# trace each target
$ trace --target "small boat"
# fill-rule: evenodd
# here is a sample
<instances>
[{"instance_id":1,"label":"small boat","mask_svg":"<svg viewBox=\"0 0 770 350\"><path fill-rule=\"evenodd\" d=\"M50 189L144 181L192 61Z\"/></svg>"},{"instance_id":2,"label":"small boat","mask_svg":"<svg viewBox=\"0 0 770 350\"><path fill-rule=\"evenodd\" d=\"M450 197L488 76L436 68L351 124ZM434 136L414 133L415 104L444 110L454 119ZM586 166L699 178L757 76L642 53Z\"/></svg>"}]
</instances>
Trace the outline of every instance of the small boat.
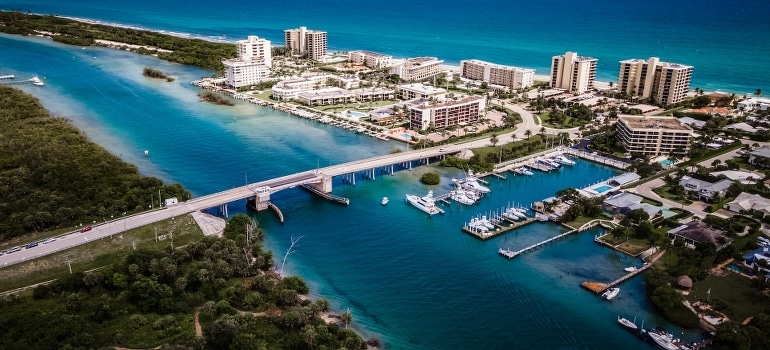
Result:
<instances>
[{"instance_id":1,"label":"small boat","mask_svg":"<svg viewBox=\"0 0 770 350\"><path fill-rule=\"evenodd\" d=\"M468 175L463 179L455 183L461 184L463 188L482 193L489 193L490 189L487 187L480 184L478 178L474 174L472 170L469 170Z\"/></svg>"},{"instance_id":2,"label":"small boat","mask_svg":"<svg viewBox=\"0 0 770 350\"><path fill-rule=\"evenodd\" d=\"M665 350L680 350L680 347L675 343L673 335L662 330L658 329L651 329L646 331L647 336L649 340L653 342L658 348Z\"/></svg>"},{"instance_id":3,"label":"small boat","mask_svg":"<svg viewBox=\"0 0 770 350\"><path fill-rule=\"evenodd\" d=\"M637 333L639 332L639 327L633 322L618 315L617 320L617 321L619 325L636 334Z\"/></svg>"},{"instance_id":4,"label":"small boat","mask_svg":"<svg viewBox=\"0 0 770 350\"><path fill-rule=\"evenodd\" d=\"M386 205L389 201L388 197L383 197L382 201L381 202L382 205Z\"/></svg>"},{"instance_id":5,"label":"small boat","mask_svg":"<svg viewBox=\"0 0 770 350\"><path fill-rule=\"evenodd\" d=\"M445 212L436 206L433 196L433 192L431 189L426 196L420 197L415 195L407 194L406 199L409 203L421 210L431 215Z\"/></svg>"},{"instance_id":6,"label":"small boat","mask_svg":"<svg viewBox=\"0 0 770 350\"><path fill-rule=\"evenodd\" d=\"M611 300L616 297L619 293L621 288L617 288L613 287L608 289L604 292L601 294L601 298L605 300Z\"/></svg>"},{"instance_id":7,"label":"small boat","mask_svg":"<svg viewBox=\"0 0 770 350\"><path fill-rule=\"evenodd\" d=\"M463 190L458 188L457 190L451 192L450 197L453 200L459 203L467 205L471 205L475 203L475 200L473 200L467 196L466 191Z\"/></svg>"},{"instance_id":8,"label":"small boat","mask_svg":"<svg viewBox=\"0 0 770 350\"><path fill-rule=\"evenodd\" d=\"M624 268L624 271L629 272L633 272L637 270L637 268L633 266L629 267Z\"/></svg>"},{"instance_id":9,"label":"small boat","mask_svg":"<svg viewBox=\"0 0 770 350\"><path fill-rule=\"evenodd\" d=\"M572 160L563 155L560 155L553 158L553 161L557 162L561 164L568 165L574 165L575 163L576 162Z\"/></svg>"},{"instance_id":10,"label":"small boat","mask_svg":"<svg viewBox=\"0 0 770 350\"><path fill-rule=\"evenodd\" d=\"M40 86L44 86L44 82L38 77L37 76L33 76L30 80L30 81L33 85Z\"/></svg>"}]
</instances>

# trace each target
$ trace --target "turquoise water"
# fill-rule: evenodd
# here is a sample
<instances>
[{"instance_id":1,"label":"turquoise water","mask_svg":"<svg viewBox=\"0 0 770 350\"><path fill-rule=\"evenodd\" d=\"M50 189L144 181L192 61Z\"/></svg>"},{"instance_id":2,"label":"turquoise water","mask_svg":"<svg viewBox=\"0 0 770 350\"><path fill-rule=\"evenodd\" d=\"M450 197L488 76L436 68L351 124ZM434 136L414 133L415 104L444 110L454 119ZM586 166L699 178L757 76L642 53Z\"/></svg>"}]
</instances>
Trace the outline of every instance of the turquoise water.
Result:
<instances>
[{"instance_id":1,"label":"turquoise water","mask_svg":"<svg viewBox=\"0 0 770 350\"><path fill-rule=\"evenodd\" d=\"M358 118L362 118L367 116L367 114L365 113L354 111L347 111L347 114L353 117Z\"/></svg>"},{"instance_id":2,"label":"turquoise water","mask_svg":"<svg viewBox=\"0 0 770 350\"><path fill-rule=\"evenodd\" d=\"M664 166L668 166L674 163L673 161L669 159L666 159L659 162L659 163Z\"/></svg>"},{"instance_id":3,"label":"turquoise water","mask_svg":"<svg viewBox=\"0 0 770 350\"><path fill-rule=\"evenodd\" d=\"M707 90L720 89L741 94L752 93L758 88L769 89L770 70L765 69L766 57L770 57L770 43L766 38L770 24L762 14L770 13L770 2L747 0L703 0L696 2L685 0L656 0L646 1L588 0L579 2L564 0L490 0L471 2L460 0L401 0L379 1L344 0L295 0L290 3L240 0L222 2L199 0L141 0L104 5L102 0L3 0L0 8L88 18L216 40L235 41L252 34L266 38L278 45L283 44L283 30L303 26L329 32L328 45L331 51L361 49L385 53L397 57L436 56L452 64L472 58L536 69L537 74L549 75L551 57L569 51L598 58L597 78L606 81L616 81L620 59L657 57L663 61L676 62L694 66L692 90L697 87Z\"/></svg>"},{"instance_id":4,"label":"turquoise water","mask_svg":"<svg viewBox=\"0 0 770 350\"><path fill-rule=\"evenodd\" d=\"M390 175L378 175L376 181L358 179L355 187L336 180L334 193L351 199L350 207L331 204L296 188L280 192L272 197L287 218L281 225L270 211L255 214L267 234L267 243L279 262L293 237L303 237L284 267L285 274L296 274L308 280L314 296L326 296L335 310L352 309L355 328L367 336L379 336L389 349L501 349L539 347L549 349L650 348L614 324L618 314L645 320L647 325L668 325L658 317L644 297L641 277L623 284L620 298L607 303L579 287L583 280L610 281L624 274L623 268L640 262L592 242L599 229L568 237L510 261L497 255L498 248L518 249L565 231L554 223L536 223L484 242L461 232L463 222L512 203L528 205L568 186L581 188L616 175L618 171L580 159L575 166L544 174L489 179L492 193L473 206L445 205L446 214L430 217L405 203L405 193L425 193L432 188L438 195L451 190L449 179L463 175L457 170L426 166ZM299 171L387 153L406 147L400 142L386 142L238 101L232 108L198 102L197 89L186 83L209 72L109 49L68 47L40 38L24 38L0 35L2 73L22 78L36 73L45 79L46 87L20 86L37 97L55 114L69 119L95 141L139 167L141 172L184 184L196 196ZM173 84L142 77L142 67L152 66L177 78ZM426 171L438 171L442 177L442 185L430 187L420 184L419 177ZM230 214L245 210L243 201L230 204ZM379 204L384 195L391 199L386 207ZM150 158L143 157L143 150L150 150Z\"/></svg>"},{"instance_id":5,"label":"turquoise water","mask_svg":"<svg viewBox=\"0 0 770 350\"><path fill-rule=\"evenodd\" d=\"M612 187L607 185L603 185L603 186L598 187L594 189L595 191L599 193L603 193L612 189Z\"/></svg>"}]
</instances>

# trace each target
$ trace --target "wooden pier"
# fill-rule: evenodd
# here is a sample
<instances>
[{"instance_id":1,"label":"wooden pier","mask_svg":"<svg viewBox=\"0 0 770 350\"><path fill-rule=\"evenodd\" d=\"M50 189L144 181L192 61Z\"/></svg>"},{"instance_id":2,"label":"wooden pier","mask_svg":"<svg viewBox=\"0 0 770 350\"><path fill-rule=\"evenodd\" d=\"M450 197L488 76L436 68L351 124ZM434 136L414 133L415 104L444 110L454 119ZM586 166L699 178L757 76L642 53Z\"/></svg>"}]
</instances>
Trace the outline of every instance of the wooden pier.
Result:
<instances>
[{"instance_id":1,"label":"wooden pier","mask_svg":"<svg viewBox=\"0 0 770 350\"><path fill-rule=\"evenodd\" d=\"M510 251L510 249L499 249L499 253L504 256L510 259L534 249L547 244L564 237L578 231L576 230L571 230L566 232L548 239L519 250L517 251ZM533 218L532 221L537 220Z\"/></svg>"},{"instance_id":2,"label":"wooden pier","mask_svg":"<svg viewBox=\"0 0 770 350\"><path fill-rule=\"evenodd\" d=\"M332 202L345 205L349 205L349 199L347 198L333 195L330 193L324 193L309 185L302 185L301 187L328 200Z\"/></svg>"},{"instance_id":3,"label":"wooden pier","mask_svg":"<svg viewBox=\"0 0 770 350\"><path fill-rule=\"evenodd\" d=\"M494 231L492 230L485 232L476 231L466 225L462 229L463 231L476 237L480 239L485 240L510 231L536 221L536 218L528 218L522 221L511 221L505 220L510 224L508 225L495 224L496 228Z\"/></svg>"},{"instance_id":4,"label":"wooden pier","mask_svg":"<svg viewBox=\"0 0 770 350\"><path fill-rule=\"evenodd\" d=\"M651 267L657 260L665 254L665 249L649 262L645 263L644 266L629 273L607 284L602 283L598 282L588 281L582 283L581 285L585 288L597 294L599 294L610 288L615 286L635 276L640 273L645 271Z\"/></svg>"},{"instance_id":5,"label":"wooden pier","mask_svg":"<svg viewBox=\"0 0 770 350\"><path fill-rule=\"evenodd\" d=\"M544 172L549 172L553 170L555 170L555 168L546 165L538 162L534 161L526 165L530 168L538 170Z\"/></svg>"}]
</instances>

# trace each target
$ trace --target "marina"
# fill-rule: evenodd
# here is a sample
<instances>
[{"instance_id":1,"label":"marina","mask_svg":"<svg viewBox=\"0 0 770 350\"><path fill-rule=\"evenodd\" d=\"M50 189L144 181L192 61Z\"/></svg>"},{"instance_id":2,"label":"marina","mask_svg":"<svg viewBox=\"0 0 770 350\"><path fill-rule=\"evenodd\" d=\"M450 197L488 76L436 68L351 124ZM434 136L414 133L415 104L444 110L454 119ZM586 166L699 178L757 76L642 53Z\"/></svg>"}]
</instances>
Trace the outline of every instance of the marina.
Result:
<instances>
[{"instance_id":1,"label":"marina","mask_svg":"<svg viewBox=\"0 0 770 350\"><path fill-rule=\"evenodd\" d=\"M660 258L665 254L665 250L663 250L649 262L645 262L643 266L640 268L633 269L632 271L625 275L607 284L596 282L587 281L580 284L585 288L597 294L603 293L607 290L616 286L641 273L645 271L649 268Z\"/></svg>"}]
</instances>

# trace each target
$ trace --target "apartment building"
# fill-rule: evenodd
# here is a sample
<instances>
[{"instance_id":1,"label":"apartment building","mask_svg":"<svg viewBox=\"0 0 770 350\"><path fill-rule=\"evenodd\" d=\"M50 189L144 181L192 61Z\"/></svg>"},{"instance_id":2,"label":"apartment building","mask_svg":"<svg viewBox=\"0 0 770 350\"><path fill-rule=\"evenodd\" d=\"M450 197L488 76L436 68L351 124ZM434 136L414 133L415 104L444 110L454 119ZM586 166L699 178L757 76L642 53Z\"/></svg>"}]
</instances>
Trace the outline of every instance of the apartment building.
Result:
<instances>
[{"instance_id":1,"label":"apartment building","mask_svg":"<svg viewBox=\"0 0 770 350\"><path fill-rule=\"evenodd\" d=\"M674 153L686 153L690 147L693 131L689 126L672 117L662 117L627 115L620 115L616 124L617 137L623 145L627 152L635 152L653 156Z\"/></svg>"},{"instance_id":2,"label":"apartment building","mask_svg":"<svg viewBox=\"0 0 770 350\"><path fill-rule=\"evenodd\" d=\"M405 84L397 86L398 97L403 100L411 100L420 98L427 99L433 98L442 100L446 94L447 91L444 89L422 84L423 83L413 83L411 84Z\"/></svg>"},{"instance_id":3,"label":"apartment building","mask_svg":"<svg viewBox=\"0 0 770 350\"><path fill-rule=\"evenodd\" d=\"M512 90L530 87L534 84L535 71L532 69L528 69L510 66L500 65L473 59L471 60L465 60L461 61L461 77L469 79L483 81L492 84L505 86Z\"/></svg>"},{"instance_id":4,"label":"apartment building","mask_svg":"<svg viewBox=\"0 0 770 350\"><path fill-rule=\"evenodd\" d=\"M368 51L363 51L359 50L357 51L352 51L348 53L348 58L351 63L358 65L363 65L370 68L382 68L389 67L393 64L392 61L392 56Z\"/></svg>"},{"instance_id":5,"label":"apartment building","mask_svg":"<svg viewBox=\"0 0 770 350\"><path fill-rule=\"evenodd\" d=\"M461 125L479 120L486 104L486 96L470 96L459 100L452 100L448 99L438 103L425 99L419 103L409 106L409 110L410 128L414 130L426 130L431 127L439 129L457 125Z\"/></svg>"},{"instance_id":6,"label":"apartment building","mask_svg":"<svg viewBox=\"0 0 770 350\"><path fill-rule=\"evenodd\" d=\"M651 57L647 60L637 59L631 59L620 61L620 67L618 77L618 91L623 92L631 96L636 96L641 99L664 105L670 105L683 101L687 96L693 67L675 63L662 62L656 57Z\"/></svg>"},{"instance_id":7,"label":"apartment building","mask_svg":"<svg viewBox=\"0 0 770 350\"><path fill-rule=\"evenodd\" d=\"M435 57L418 57L416 58L407 59L402 62L391 67L391 74L397 74L402 80L409 81L417 81L435 76L441 73L443 61Z\"/></svg>"},{"instance_id":8,"label":"apartment building","mask_svg":"<svg viewBox=\"0 0 770 350\"><path fill-rule=\"evenodd\" d=\"M289 29L284 31L285 46L289 49L291 54L319 61L327 54L327 32L315 30L309 30L305 27L301 27L294 29Z\"/></svg>"},{"instance_id":9,"label":"apartment building","mask_svg":"<svg viewBox=\"0 0 770 350\"><path fill-rule=\"evenodd\" d=\"M298 98L300 93L319 89L327 87L327 82L335 77L334 75L326 73L314 73L312 74L306 74L299 78L284 80L278 83L272 87L272 98L283 101L287 101Z\"/></svg>"},{"instance_id":10,"label":"apartment building","mask_svg":"<svg viewBox=\"0 0 770 350\"><path fill-rule=\"evenodd\" d=\"M598 60L590 57L580 56L573 52L567 52L563 55L553 56L552 61L550 75L550 88L562 88L571 93L579 95L589 91L593 88L596 74L596 69Z\"/></svg>"},{"instance_id":11,"label":"apartment building","mask_svg":"<svg viewBox=\"0 0 770 350\"><path fill-rule=\"evenodd\" d=\"M223 60L223 64L225 69L225 83L230 86L237 88L238 87L252 85L269 78L272 61L270 41L253 36L249 36L246 40L241 40L237 42L237 58Z\"/></svg>"}]
</instances>

